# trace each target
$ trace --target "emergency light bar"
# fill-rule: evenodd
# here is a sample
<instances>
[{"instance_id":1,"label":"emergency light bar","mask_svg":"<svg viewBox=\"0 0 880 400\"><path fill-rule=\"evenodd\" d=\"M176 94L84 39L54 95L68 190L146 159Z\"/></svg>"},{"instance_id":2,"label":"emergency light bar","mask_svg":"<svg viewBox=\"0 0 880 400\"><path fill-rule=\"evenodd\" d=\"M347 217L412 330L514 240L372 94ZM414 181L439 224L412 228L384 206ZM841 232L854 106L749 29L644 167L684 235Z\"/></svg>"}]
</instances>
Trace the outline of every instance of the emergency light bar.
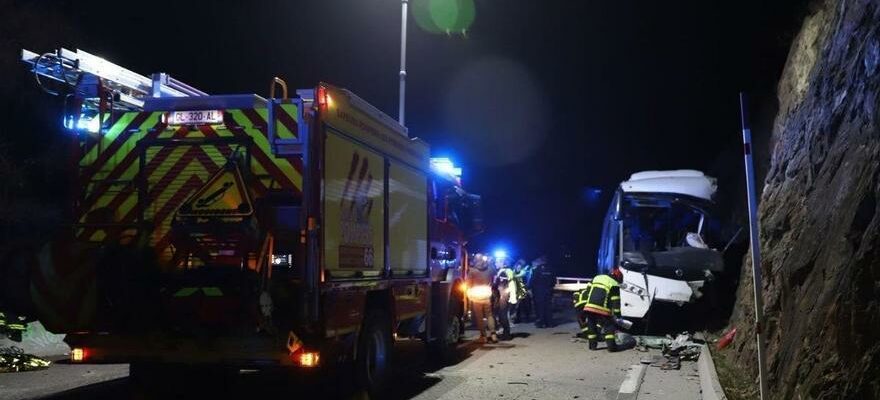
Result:
<instances>
[{"instance_id":1,"label":"emergency light bar","mask_svg":"<svg viewBox=\"0 0 880 400\"><path fill-rule=\"evenodd\" d=\"M462 174L462 169L455 166L453 162L449 158L443 157L437 158L430 158L430 164L431 168L438 172L450 175L456 178L460 178Z\"/></svg>"}]
</instances>

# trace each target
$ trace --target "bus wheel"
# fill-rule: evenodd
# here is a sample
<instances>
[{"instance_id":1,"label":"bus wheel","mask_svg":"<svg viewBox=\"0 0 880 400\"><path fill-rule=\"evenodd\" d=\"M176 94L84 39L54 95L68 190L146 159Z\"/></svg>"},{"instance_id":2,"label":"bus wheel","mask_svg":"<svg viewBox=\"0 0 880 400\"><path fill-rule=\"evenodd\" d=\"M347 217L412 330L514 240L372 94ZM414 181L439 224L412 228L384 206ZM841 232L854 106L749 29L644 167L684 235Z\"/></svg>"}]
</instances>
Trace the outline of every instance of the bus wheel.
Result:
<instances>
[{"instance_id":1,"label":"bus wheel","mask_svg":"<svg viewBox=\"0 0 880 400\"><path fill-rule=\"evenodd\" d=\"M366 317L363 329L358 340L357 356L355 364L359 387L368 393L371 398L381 398L391 374L392 339L390 329L391 324L388 317L383 312L371 312Z\"/></svg>"}]
</instances>

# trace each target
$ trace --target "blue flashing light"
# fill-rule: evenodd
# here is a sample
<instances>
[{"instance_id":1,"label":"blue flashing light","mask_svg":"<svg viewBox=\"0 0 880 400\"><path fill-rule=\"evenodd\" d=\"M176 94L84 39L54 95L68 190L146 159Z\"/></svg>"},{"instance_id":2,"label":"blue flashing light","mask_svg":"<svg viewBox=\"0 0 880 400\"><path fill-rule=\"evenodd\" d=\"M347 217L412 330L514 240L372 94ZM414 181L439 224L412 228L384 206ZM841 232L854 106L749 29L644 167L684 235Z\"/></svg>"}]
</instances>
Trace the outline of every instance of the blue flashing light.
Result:
<instances>
[{"instance_id":1,"label":"blue flashing light","mask_svg":"<svg viewBox=\"0 0 880 400\"><path fill-rule=\"evenodd\" d=\"M99 133L101 126L99 116L94 116L90 118L84 115L81 115L74 125L74 119L70 116L66 116L63 120L63 125L66 129L79 131L93 133Z\"/></svg>"},{"instance_id":2,"label":"blue flashing light","mask_svg":"<svg viewBox=\"0 0 880 400\"><path fill-rule=\"evenodd\" d=\"M453 162L449 158L445 157L430 158L430 164L433 169L438 172L450 175L457 178L462 176L462 169L455 166Z\"/></svg>"},{"instance_id":3,"label":"blue flashing light","mask_svg":"<svg viewBox=\"0 0 880 400\"><path fill-rule=\"evenodd\" d=\"M503 249L496 249L493 253L494 258L499 259L506 259L508 256L507 251Z\"/></svg>"}]
</instances>

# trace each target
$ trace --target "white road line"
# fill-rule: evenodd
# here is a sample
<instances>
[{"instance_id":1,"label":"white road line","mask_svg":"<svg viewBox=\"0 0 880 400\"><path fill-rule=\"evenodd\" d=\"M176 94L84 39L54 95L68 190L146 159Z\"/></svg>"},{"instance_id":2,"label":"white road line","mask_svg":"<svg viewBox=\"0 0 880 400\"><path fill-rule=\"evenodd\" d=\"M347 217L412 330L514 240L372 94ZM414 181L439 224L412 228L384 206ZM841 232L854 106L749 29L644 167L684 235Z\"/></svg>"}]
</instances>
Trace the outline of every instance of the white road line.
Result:
<instances>
[{"instance_id":1,"label":"white road line","mask_svg":"<svg viewBox=\"0 0 880 400\"><path fill-rule=\"evenodd\" d=\"M627 373L627 377L622 383L618 393L617 400L633 400L637 398L639 389L643 379L647 366L639 364L640 365L632 365Z\"/></svg>"}]
</instances>

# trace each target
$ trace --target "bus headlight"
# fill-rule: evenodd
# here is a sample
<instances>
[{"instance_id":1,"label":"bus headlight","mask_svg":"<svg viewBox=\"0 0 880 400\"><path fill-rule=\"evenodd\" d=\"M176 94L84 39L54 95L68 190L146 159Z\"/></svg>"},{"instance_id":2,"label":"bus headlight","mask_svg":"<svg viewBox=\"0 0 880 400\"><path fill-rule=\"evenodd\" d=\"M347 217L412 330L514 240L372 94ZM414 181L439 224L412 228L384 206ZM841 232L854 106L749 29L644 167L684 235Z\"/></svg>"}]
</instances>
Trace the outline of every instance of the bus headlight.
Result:
<instances>
[{"instance_id":1,"label":"bus headlight","mask_svg":"<svg viewBox=\"0 0 880 400\"><path fill-rule=\"evenodd\" d=\"M648 295L646 289L634 284L626 282L622 282L620 285L621 290L640 296Z\"/></svg>"}]
</instances>

